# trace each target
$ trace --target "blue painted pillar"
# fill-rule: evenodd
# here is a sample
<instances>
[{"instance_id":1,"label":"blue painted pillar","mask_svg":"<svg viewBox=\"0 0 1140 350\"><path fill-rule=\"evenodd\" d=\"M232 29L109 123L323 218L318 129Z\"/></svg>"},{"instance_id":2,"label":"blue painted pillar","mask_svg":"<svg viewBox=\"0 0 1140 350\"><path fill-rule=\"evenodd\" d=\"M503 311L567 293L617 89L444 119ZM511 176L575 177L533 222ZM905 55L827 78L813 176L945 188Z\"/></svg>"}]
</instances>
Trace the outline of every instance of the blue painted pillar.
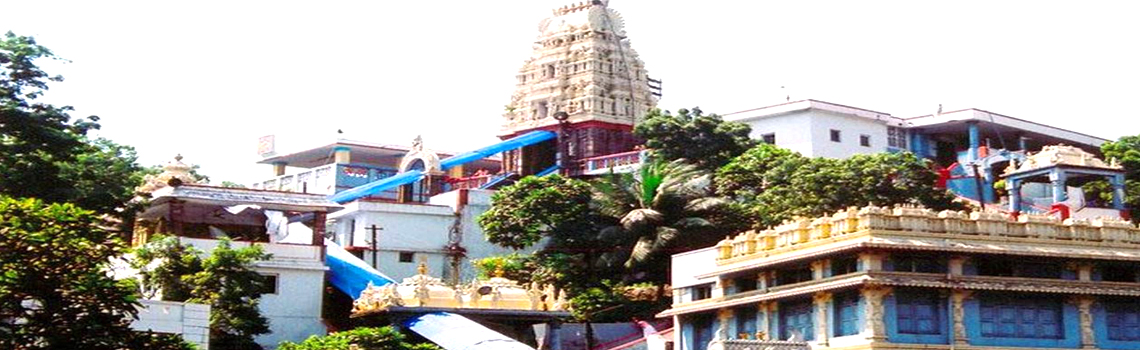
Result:
<instances>
[{"instance_id":1,"label":"blue painted pillar","mask_svg":"<svg viewBox=\"0 0 1140 350\"><path fill-rule=\"evenodd\" d=\"M1028 138L1024 136L1019 136L1018 138L1018 142L1019 150L1024 151L1026 151L1028 147Z\"/></svg>"},{"instance_id":2,"label":"blue painted pillar","mask_svg":"<svg viewBox=\"0 0 1140 350\"><path fill-rule=\"evenodd\" d=\"M1010 196L1010 208L1011 212L1016 213L1020 213L1022 209L1020 190L1021 181L1018 179L1009 178L1006 183L1006 188Z\"/></svg>"},{"instance_id":3,"label":"blue painted pillar","mask_svg":"<svg viewBox=\"0 0 1140 350\"><path fill-rule=\"evenodd\" d=\"M1051 182L1053 191L1053 203L1060 203L1067 200L1065 183L1066 179L1065 173L1054 167L1049 174L1049 178Z\"/></svg>"},{"instance_id":4,"label":"blue painted pillar","mask_svg":"<svg viewBox=\"0 0 1140 350\"><path fill-rule=\"evenodd\" d=\"M1113 188L1113 208L1117 210L1124 210L1125 183L1125 179L1123 174L1118 174L1113 176L1110 182Z\"/></svg>"},{"instance_id":5,"label":"blue painted pillar","mask_svg":"<svg viewBox=\"0 0 1140 350\"><path fill-rule=\"evenodd\" d=\"M976 121L970 121L972 122L967 122L968 128L969 145L968 154L968 161L972 162L977 160L979 155L978 150L980 146L980 132Z\"/></svg>"},{"instance_id":6,"label":"blue painted pillar","mask_svg":"<svg viewBox=\"0 0 1140 350\"><path fill-rule=\"evenodd\" d=\"M984 188L981 196L985 199L985 203L996 203L996 193L994 187L994 182L993 169L988 166L980 169L984 172L983 177Z\"/></svg>"},{"instance_id":7,"label":"blue painted pillar","mask_svg":"<svg viewBox=\"0 0 1140 350\"><path fill-rule=\"evenodd\" d=\"M917 129L911 131L910 146L910 151L920 158L924 158L925 154L924 150L922 146L922 139L924 135Z\"/></svg>"}]
</instances>

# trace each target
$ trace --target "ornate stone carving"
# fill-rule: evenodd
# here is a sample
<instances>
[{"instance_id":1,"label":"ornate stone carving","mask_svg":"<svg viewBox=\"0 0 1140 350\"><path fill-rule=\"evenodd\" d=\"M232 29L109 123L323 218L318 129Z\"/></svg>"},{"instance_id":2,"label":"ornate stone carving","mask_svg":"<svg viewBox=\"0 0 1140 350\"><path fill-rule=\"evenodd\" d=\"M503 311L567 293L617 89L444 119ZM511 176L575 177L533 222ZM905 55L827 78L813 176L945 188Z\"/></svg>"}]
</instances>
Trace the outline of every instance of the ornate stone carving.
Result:
<instances>
[{"instance_id":1,"label":"ornate stone carving","mask_svg":"<svg viewBox=\"0 0 1140 350\"><path fill-rule=\"evenodd\" d=\"M656 99L649 90L646 71L643 64L625 36L623 18L603 2L584 2L554 10L551 17L540 21L538 28L539 33L532 56L524 62L517 75L518 83L504 114L501 136L511 135L522 131L558 124L552 117L555 112L562 111L568 113L570 123L594 121L623 125L632 125L645 113L656 105Z\"/></svg>"},{"instance_id":2,"label":"ornate stone carving","mask_svg":"<svg viewBox=\"0 0 1140 350\"><path fill-rule=\"evenodd\" d=\"M141 195L148 195L156 190L160 189L167 186L173 182L180 184L195 184L197 181L190 173L193 167L182 162L183 157L178 153L174 159L163 166L163 171L157 175L145 175L143 184L136 188L135 192Z\"/></svg>"},{"instance_id":3,"label":"ornate stone carving","mask_svg":"<svg viewBox=\"0 0 1140 350\"><path fill-rule=\"evenodd\" d=\"M884 317L884 298L891 293L892 289L888 287L876 286L866 286L861 291L862 295L866 301L865 304L866 309L865 312L869 321L867 326L864 331L868 338L874 341L885 341L887 338Z\"/></svg>"},{"instance_id":4,"label":"ornate stone carving","mask_svg":"<svg viewBox=\"0 0 1140 350\"><path fill-rule=\"evenodd\" d=\"M972 296L973 291L957 289L959 290L953 290L951 295L953 324L952 326L953 334L953 340L956 345L964 345L968 344L968 336L966 330L964 319L965 315L964 305L965 301Z\"/></svg>"},{"instance_id":5,"label":"ornate stone carving","mask_svg":"<svg viewBox=\"0 0 1140 350\"><path fill-rule=\"evenodd\" d=\"M1081 334L1081 348L1090 349L1096 348L1095 341L1095 335L1093 327L1092 305L1096 299L1092 297L1085 295L1072 296L1071 302L1078 307L1078 311Z\"/></svg>"}]
</instances>

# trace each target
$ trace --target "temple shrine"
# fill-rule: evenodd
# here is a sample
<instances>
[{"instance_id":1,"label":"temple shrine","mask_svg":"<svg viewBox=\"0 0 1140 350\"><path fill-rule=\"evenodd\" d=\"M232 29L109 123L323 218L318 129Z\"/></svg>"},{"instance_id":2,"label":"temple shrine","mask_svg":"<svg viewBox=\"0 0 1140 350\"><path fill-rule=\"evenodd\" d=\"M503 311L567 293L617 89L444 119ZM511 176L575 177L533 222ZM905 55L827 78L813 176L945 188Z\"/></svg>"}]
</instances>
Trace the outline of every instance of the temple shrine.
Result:
<instances>
[{"instance_id":1,"label":"temple shrine","mask_svg":"<svg viewBox=\"0 0 1140 350\"><path fill-rule=\"evenodd\" d=\"M726 349L997 349L1022 348L1103 349L1140 349L1140 260L1140 228L1114 215L1092 218L1023 213L1015 217L991 210L969 212L935 211L910 206L886 207L866 206L816 218L801 218L767 230L744 232L724 240L714 247L674 255L672 263L674 305L659 316L672 318L677 326L674 341L683 350ZM1015 181L1061 173L1115 177L1119 169L1067 146L1048 147L1006 175ZM1053 184L1061 192L1064 181Z\"/></svg>"}]
</instances>

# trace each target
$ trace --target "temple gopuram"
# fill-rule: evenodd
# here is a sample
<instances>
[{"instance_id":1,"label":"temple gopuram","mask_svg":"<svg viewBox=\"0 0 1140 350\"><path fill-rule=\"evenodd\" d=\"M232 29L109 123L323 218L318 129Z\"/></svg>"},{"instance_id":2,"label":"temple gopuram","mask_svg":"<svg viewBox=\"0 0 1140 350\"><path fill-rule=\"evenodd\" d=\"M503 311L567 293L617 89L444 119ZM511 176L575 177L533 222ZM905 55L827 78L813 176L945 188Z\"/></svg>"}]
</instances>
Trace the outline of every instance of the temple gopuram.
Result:
<instances>
[{"instance_id":1,"label":"temple gopuram","mask_svg":"<svg viewBox=\"0 0 1140 350\"><path fill-rule=\"evenodd\" d=\"M503 171L525 176L538 173L551 164L557 164L573 174L578 171L578 162L633 151L638 142L632 134L633 125L656 105L657 98L643 63L630 45L621 15L601 1L593 0L553 9L552 16L540 22L532 56L524 62L517 75L518 83L507 107L499 137L506 139L537 130L558 131L559 139L503 153Z\"/></svg>"}]
</instances>

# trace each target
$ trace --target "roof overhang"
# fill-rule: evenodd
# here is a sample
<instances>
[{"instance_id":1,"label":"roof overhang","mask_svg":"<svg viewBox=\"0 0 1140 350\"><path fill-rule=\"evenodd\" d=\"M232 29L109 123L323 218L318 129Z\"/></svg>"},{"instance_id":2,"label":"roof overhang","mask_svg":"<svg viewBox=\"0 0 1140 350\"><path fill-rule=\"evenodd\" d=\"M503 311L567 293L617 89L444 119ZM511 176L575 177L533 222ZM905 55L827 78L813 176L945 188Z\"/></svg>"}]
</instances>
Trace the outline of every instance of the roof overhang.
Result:
<instances>
[{"instance_id":1,"label":"roof overhang","mask_svg":"<svg viewBox=\"0 0 1140 350\"><path fill-rule=\"evenodd\" d=\"M262 209L297 212L331 212L343 208L339 204L329 201L325 195L278 191L220 187L199 185L166 186L151 194L152 198L151 206L156 207L174 200L203 205L229 206L242 205L257 205Z\"/></svg>"},{"instance_id":2,"label":"roof overhang","mask_svg":"<svg viewBox=\"0 0 1140 350\"><path fill-rule=\"evenodd\" d=\"M1073 131L977 109L966 109L955 111L947 112L936 115L929 115L905 119L911 128L919 128L928 133L958 133L966 130L968 122L977 122L982 132L994 132L1010 135L1011 139L1006 142L1016 143L1015 135L1025 136L1046 144L1056 144L1063 143L1090 148L1097 148L1109 140Z\"/></svg>"}]
</instances>

